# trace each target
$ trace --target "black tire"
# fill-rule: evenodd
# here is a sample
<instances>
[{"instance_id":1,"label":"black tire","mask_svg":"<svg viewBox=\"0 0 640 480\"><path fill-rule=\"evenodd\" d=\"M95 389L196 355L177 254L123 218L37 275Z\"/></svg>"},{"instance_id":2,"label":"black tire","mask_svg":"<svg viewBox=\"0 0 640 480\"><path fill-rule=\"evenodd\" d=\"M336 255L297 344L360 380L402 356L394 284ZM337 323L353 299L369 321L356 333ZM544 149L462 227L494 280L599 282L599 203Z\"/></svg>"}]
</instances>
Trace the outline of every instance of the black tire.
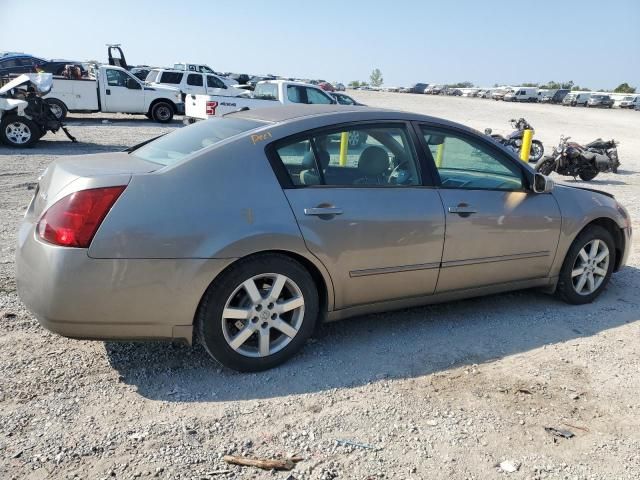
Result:
<instances>
[{"instance_id":1,"label":"black tire","mask_svg":"<svg viewBox=\"0 0 640 480\"><path fill-rule=\"evenodd\" d=\"M172 121L174 113L174 109L173 105L168 102L162 101L155 103L151 109L151 116L153 120L159 123L168 123Z\"/></svg>"},{"instance_id":2,"label":"black tire","mask_svg":"<svg viewBox=\"0 0 640 480\"><path fill-rule=\"evenodd\" d=\"M25 117L16 115L5 115L0 122L0 142L10 147L17 148L27 148L31 147L40 139L42 135L40 127L31 120ZM18 134L16 130L23 132L25 133ZM28 133L28 138L25 137Z\"/></svg>"},{"instance_id":3,"label":"black tire","mask_svg":"<svg viewBox=\"0 0 640 480\"><path fill-rule=\"evenodd\" d=\"M200 341L211 356L223 366L239 371L248 372L260 371L272 368L284 362L298 352L314 331L318 315L319 304L317 288L309 272L300 264L286 255L278 254L265 254L251 257L239 261L233 265L211 284L203 297L197 313L197 333ZM223 314L227 301L242 284L249 279L261 274L283 274L294 282L302 294L304 305L301 322L296 333L282 349L263 357L253 357L245 355L233 349L225 338L223 327ZM246 319L245 327L251 322L263 322L255 317L251 320ZM277 330L275 335L285 335ZM247 342L254 341L249 336Z\"/></svg>"},{"instance_id":4,"label":"black tire","mask_svg":"<svg viewBox=\"0 0 640 480\"><path fill-rule=\"evenodd\" d=\"M529 161L531 163L537 163L541 159L544 154L544 147L542 143L538 140L533 140L530 152Z\"/></svg>"},{"instance_id":5,"label":"black tire","mask_svg":"<svg viewBox=\"0 0 640 480\"><path fill-rule=\"evenodd\" d=\"M610 279L615 263L615 243L612 234L604 228L598 225L591 225L578 234L568 251L560 272L556 293L559 298L568 303L576 305L590 303L601 294L606 287ZM575 264L580 251L586 245L596 239L604 242L609 250L610 255L607 267L607 272L601 284L591 294L585 295L579 294L574 287L572 273Z\"/></svg>"},{"instance_id":6,"label":"black tire","mask_svg":"<svg viewBox=\"0 0 640 480\"><path fill-rule=\"evenodd\" d=\"M584 181L589 181L596 177L597 176L599 172L592 165L591 167L583 169L579 172L578 176Z\"/></svg>"},{"instance_id":7,"label":"black tire","mask_svg":"<svg viewBox=\"0 0 640 480\"><path fill-rule=\"evenodd\" d=\"M51 111L61 123L63 121L66 119L68 111L66 106L63 102L59 100L54 98L45 99L46 103L50 106Z\"/></svg>"},{"instance_id":8,"label":"black tire","mask_svg":"<svg viewBox=\"0 0 640 480\"><path fill-rule=\"evenodd\" d=\"M534 167L536 171L544 175L550 175L554 171L555 165L555 160L551 157L545 157L538 161Z\"/></svg>"}]
</instances>

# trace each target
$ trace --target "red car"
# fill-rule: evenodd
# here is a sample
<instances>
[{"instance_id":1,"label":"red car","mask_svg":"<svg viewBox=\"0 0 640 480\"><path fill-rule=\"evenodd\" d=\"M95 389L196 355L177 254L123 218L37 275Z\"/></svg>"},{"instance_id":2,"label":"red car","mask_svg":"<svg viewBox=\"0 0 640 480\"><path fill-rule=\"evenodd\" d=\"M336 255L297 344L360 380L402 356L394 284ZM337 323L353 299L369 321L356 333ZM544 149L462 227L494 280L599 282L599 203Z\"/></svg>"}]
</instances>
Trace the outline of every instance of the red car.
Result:
<instances>
[{"instance_id":1,"label":"red car","mask_svg":"<svg viewBox=\"0 0 640 480\"><path fill-rule=\"evenodd\" d=\"M333 92L335 91L335 89L332 84L331 84L327 82L320 82L317 86L326 91Z\"/></svg>"}]
</instances>

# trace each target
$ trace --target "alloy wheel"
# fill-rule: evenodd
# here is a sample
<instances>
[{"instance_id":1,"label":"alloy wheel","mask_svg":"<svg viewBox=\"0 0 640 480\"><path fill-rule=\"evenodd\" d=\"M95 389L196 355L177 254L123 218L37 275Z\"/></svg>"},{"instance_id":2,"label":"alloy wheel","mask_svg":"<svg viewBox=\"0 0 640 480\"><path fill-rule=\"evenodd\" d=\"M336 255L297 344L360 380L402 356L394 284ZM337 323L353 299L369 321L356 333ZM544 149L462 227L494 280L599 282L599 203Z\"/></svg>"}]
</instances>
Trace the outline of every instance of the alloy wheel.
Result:
<instances>
[{"instance_id":1,"label":"alloy wheel","mask_svg":"<svg viewBox=\"0 0 640 480\"><path fill-rule=\"evenodd\" d=\"M286 347L298 333L303 321L305 310L305 302L301 289L292 279L283 274L267 273L249 278L236 288L226 301L222 315L222 332L227 343L235 352L248 357L265 357L276 353Z\"/></svg>"},{"instance_id":2,"label":"alloy wheel","mask_svg":"<svg viewBox=\"0 0 640 480\"><path fill-rule=\"evenodd\" d=\"M6 136L13 144L20 145L26 144L31 139L32 133L29 127L25 123L19 122L14 122L6 125L5 132Z\"/></svg>"},{"instance_id":3,"label":"alloy wheel","mask_svg":"<svg viewBox=\"0 0 640 480\"><path fill-rule=\"evenodd\" d=\"M571 275L574 290L580 295L586 296L591 294L597 290L607 276L610 258L610 252L605 242L598 239L594 239L587 243L579 252L574 263Z\"/></svg>"}]
</instances>

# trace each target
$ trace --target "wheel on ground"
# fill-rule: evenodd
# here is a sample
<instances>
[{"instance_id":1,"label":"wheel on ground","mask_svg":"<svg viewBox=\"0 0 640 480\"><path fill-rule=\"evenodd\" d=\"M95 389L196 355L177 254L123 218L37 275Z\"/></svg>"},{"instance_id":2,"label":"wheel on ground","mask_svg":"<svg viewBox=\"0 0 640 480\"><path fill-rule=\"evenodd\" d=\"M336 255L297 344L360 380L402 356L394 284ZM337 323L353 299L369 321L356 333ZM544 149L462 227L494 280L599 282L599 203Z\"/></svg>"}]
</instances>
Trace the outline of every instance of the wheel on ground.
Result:
<instances>
[{"instance_id":1,"label":"wheel on ground","mask_svg":"<svg viewBox=\"0 0 640 480\"><path fill-rule=\"evenodd\" d=\"M68 112L66 105L61 101L57 99L46 99L45 100L49 107L51 111L56 117L61 122L65 120Z\"/></svg>"},{"instance_id":2,"label":"wheel on ground","mask_svg":"<svg viewBox=\"0 0 640 480\"><path fill-rule=\"evenodd\" d=\"M591 166L583 169L579 172L578 176L584 181L589 181L596 177L598 175L598 171L595 167Z\"/></svg>"},{"instance_id":3,"label":"wheel on ground","mask_svg":"<svg viewBox=\"0 0 640 480\"><path fill-rule=\"evenodd\" d=\"M318 292L312 277L302 265L289 257L279 254L267 254L240 260L211 284L204 296L198 311L197 325L199 339L209 354L222 365L238 371L259 371L271 368L284 362L296 353L310 336L314 330L318 314Z\"/></svg>"},{"instance_id":4,"label":"wheel on ground","mask_svg":"<svg viewBox=\"0 0 640 480\"><path fill-rule=\"evenodd\" d=\"M152 107L151 111L151 115L154 121L161 123L167 123L171 121L174 114L174 110L172 105L166 102L158 102Z\"/></svg>"},{"instance_id":5,"label":"wheel on ground","mask_svg":"<svg viewBox=\"0 0 640 480\"><path fill-rule=\"evenodd\" d=\"M555 160L551 157L547 157L540 160L535 166L535 170L540 173L544 175L550 175L554 170L555 164Z\"/></svg>"},{"instance_id":6,"label":"wheel on ground","mask_svg":"<svg viewBox=\"0 0 640 480\"><path fill-rule=\"evenodd\" d=\"M615 246L612 234L602 226L592 225L583 230L575 239L566 256L560 273L557 289L558 296L569 304L583 304L592 302L603 291L610 279L615 263Z\"/></svg>"},{"instance_id":7,"label":"wheel on ground","mask_svg":"<svg viewBox=\"0 0 640 480\"><path fill-rule=\"evenodd\" d=\"M529 162L534 163L538 162L542 157L544 153L544 148L542 143L538 140L533 140L530 151Z\"/></svg>"},{"instance_id":8,"label":"wheel on ground","mask_svg":"<svg viewBox=\"0 0 640 480\"><path fill-rule=\"evenodd\" d=\"M0 122L0 141L8 146L18 148L27 148L33 146L41 136L41 129L32 121L25 117L14 115L6 115Z\"/></svg>"}]
</instances>

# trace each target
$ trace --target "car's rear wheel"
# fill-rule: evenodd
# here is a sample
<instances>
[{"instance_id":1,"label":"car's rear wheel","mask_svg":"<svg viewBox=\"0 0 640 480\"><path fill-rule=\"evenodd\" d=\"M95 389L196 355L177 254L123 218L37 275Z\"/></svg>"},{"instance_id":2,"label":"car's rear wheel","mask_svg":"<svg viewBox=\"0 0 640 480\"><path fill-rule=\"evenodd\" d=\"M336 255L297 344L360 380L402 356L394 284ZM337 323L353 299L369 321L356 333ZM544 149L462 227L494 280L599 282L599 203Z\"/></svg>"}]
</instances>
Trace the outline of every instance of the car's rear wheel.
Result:
<instances>
[{"instance_id":1,"label":"car's rear wheel","mask_svg":"<svg viewBox=\"0 0 640 480\"><path fill-rule=\"evenodd\" d=\"M568 303L575 304L583 304L592 302L604 289L610 279L615 263L615 244L611 233L599 225L592 225L583 230L575 239L566 256L560 274L557 289L558 296Z\"/></svg>"},{"instance_id":2,"label":"car's rear wheel","mask_svg":"<svg viewBox=\"0 0 640 480\"><path fill-rule=\"evenodd\" d=\"M298 351L313 332L318 314L318 292L312 277L302 265L289 257L279 254L265 254L241 260L224 273L210 286L202 300L198 314L198 332L201 343L212 357L224 366L240 371L259 371L271 368L286 361Z\"/></svg>"},{"instance_id":3,"label":"car's rear wheel","mask_svg":"<svg viewBox=\"0 0 640 480\"><path fill-rule=\"evenodd\" d=\"M166 102L158 102L151 108L151 113L153 120L159 123L169 123L173 118L174 113L173 106Z\"/></svg>"}]
</instances>

